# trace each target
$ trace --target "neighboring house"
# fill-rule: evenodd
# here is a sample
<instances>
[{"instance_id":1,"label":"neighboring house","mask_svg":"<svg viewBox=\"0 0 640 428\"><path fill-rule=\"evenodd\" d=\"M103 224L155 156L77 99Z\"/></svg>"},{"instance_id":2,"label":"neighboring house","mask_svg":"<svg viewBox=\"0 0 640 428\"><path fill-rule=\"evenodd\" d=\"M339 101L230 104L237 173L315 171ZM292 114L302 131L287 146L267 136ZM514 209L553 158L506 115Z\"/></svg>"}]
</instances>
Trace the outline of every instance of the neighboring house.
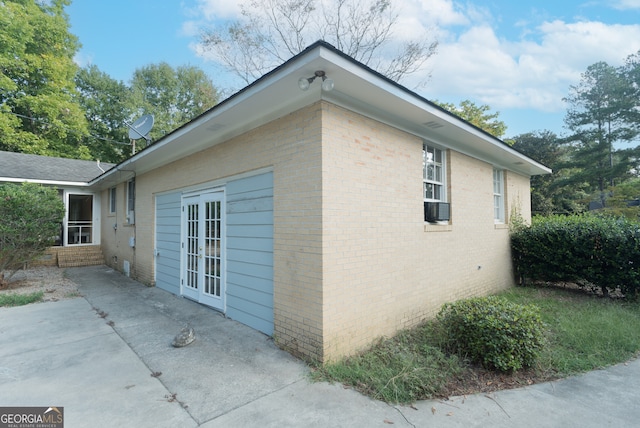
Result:
<instances>
[{"instance_id":1,"label":"neighboring house","mask_svg":"<svg viewBox=\"0 0 640 428\"><path fill-rule=\"evenodd\" d=\"M88 182L113 167L113 164L106 164L94 161L47 157L35 155L0 151L0 183L7 182L11 183L33 182L57 188L59 194L65 205L66 211L55 245L44 257L43 264L61 264L68 266L76 265L83 261L87 264L103 263L99 249L100 239L100 218L101 212L100 199L89 187ZM65 262L59 263L58 256L64 258Z\"/></svg>"},{"instance_id":2,"label":"neighboring house","mask_svg":"<svg viewBox=\"0 0 640 428\"><path fill-rule=\"evenodd\" d=\"M358 352L380 336L391 335L435 315L443 303L470 296L484 295L513 285L508 224L512 212L530 220L530 177L551 171L479 129L359 63L324 42L318 42L243 90L88 183L87 191L99 192L101 227L100 242L107 264L144 282L213 307L233 319L273 336L279 345L300 356L325 361Z\"/></svg>"}]
</instances>

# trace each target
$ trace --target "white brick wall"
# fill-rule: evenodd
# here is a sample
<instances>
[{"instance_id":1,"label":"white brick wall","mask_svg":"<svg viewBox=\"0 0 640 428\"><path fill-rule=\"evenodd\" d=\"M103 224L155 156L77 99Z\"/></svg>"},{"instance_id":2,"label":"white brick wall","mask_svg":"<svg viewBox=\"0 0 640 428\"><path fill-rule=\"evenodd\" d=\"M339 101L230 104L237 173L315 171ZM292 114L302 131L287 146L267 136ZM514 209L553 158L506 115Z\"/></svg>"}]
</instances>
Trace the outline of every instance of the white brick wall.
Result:
<instances>
[{"instance_id":1,"label":"white brick wall","mask_svg":"<svg viewBox=\"0 0 640 428\"><path fill-rule=\"evenodd\" d=\"M468 296L485 294L510 286L512 281L507 228L495 226L493 220L492 165L447 149L449 194L452 210L452 221L450 227L428 227L423 220L422 185L422 140L416 137L325 102L315 104L219 145L136 178L136 251L128 248L128 239L134 228L122 227L123 214L118 215L118 230L114 233L108 212L107 191L103 197L103 248L107 262L117 255L120 270L124 259L132 260L134 274L143 282L153 283L154 194L200 184L267 167L274 168L274 298L275 338L280 345L296 354L322 360L330 360L359 351L381 335L389 335L435 314L444 302ZM530 210L528 178L506 173L506 199L511 204L518 195L523 215L528 219ZM120 210L124 208L124 185L118 186Z\"/></svg>"}]
</instances>

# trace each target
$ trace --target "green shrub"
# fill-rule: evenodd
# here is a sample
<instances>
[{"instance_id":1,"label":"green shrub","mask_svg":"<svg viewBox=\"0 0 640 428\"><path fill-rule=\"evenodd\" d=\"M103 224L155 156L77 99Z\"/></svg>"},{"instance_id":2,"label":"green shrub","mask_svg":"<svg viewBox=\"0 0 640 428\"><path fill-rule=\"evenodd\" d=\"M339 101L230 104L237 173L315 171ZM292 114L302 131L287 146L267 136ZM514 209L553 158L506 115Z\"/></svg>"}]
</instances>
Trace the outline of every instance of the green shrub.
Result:
<instances>
[{"instance_id":1,"label":"green shrub","mask_svg":"<svg viewBox=\"0 0 640 428\"><path fill-rule=\"evenodd\" d=\"M65 211L65 206L56 189L47 187L32 183L25 183L21 185L8 183L0 185L0 284L4 278L4 271L8 270L12 274L26 263L41 255L46 249L54 243L55 239L60 233L60 227Z\"/></svg>"},{"instance_id":2,"label":"green shrub","mask_svg":"<svg viewBox=\"0 0 640 428\"><path fill-rule=\"evenodd\" d=\"M511 241L514 269L522 284L527 280L560 281L570 281L578 284L600 287L605 296L611 291L619 290L626 296L636 296L640 290L640 224L622 218L585 214L581 215L540 217L535 218L531 227L519 229L511 234Z\"/></svg>"},{"instance_id":3,"label":"green shrub","mask_svg":"<svg viewBox=\"0 0 640 428\"><path fill-rule=\"evenodd\" d=\"M512 303L503 298L493 296L489 297L465 299L457 302L445 304L439 313L437 318L445 332L450 350L465 355L475 362L481 363L485 368L508 372L516 371L522 368L531 366L538 356L544 340L544 330L538 307L531 305L520 305Z\"/></svg>"}]
</instances>

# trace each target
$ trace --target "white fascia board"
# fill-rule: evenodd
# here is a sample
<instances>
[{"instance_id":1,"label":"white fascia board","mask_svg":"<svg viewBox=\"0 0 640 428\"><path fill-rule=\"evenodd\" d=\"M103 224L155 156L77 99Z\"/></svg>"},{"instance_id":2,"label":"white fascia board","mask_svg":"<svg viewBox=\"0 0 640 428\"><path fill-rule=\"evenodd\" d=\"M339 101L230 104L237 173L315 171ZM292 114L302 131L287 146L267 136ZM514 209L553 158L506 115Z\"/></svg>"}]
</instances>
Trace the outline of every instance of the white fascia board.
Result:
<instances>
[{"instance_id":1,"label":"white fascia board","mask_svg":"<svg viewBox=\"0 0 640 428\"><path fill-rule=\"evenodd\" d=\"M549 168L541 164L508 146L502 141L488 134L460 118L436 106L421 96L400 85L362 67L339 55L325 49L322 55L328 60L354 76L369 83L378 90L386 94L384 98L391 99L395 98L419 111L465 133L470 137L484 145L472 153L455 140L445 142L443 138L425 128L418 130L421 125L413 120L411 126L404 125L395 121L384 109L385 105L377 105L365 101L364 105L355 105L350 103L348 99L339 96L336 91L325 94L324 98L341 106L359 113L396 128L453 149L465 154L506 169L530 175L534 171L533 175L548 174L552 172ZM494 152L503 153L506 157L517 158L518 165L496 156Z\"/></svg>"},{"instance_id":2,"label":"white fascia board","mask_svg":"<svg viewBox=\"0 0 640 428\"><path fill-rule=\"evenodd\" d=\"M295 73L300 74L303 68L319 56L318 48L302 56L295 61L282 66L218 104L207 112L179 128L157 142L146 148L90 182L90 186L99 185L113 178L119 171L138 171L136 164L151 158L156 154L192 132L205 129L210 126L215 128L215 121L229 114L234 114L233 110L244 105L248 105L264 91L270 89L281 81ZM253 126L256 120L255 116L243 118L242 123L235 122L232 128L227 128L217 131L219 135ZM265 112L263 118L277 116L283 109L274 103L269 111ZM163 158L167 154L160 154L159 159ZM288 100L283 100L282 105L286 104ZM211 140L216 138L212 133ZM158 167L154 163L151 167ZM172 153L178 153L174 149Z\"/></svg>"},{"instance_id":3,"label":"white fascia board","mask_svg":"<svg viewBox=\"0 0 640 428\"><path fill-rule=\"evenodd\" d=\"M0 177L0 182L25 183L33 183L54 186L79 187L88 187L90 183L84 182L75 182L61 181L38 179L30 179L7 177Z\"/></svg>"}]
</instances>

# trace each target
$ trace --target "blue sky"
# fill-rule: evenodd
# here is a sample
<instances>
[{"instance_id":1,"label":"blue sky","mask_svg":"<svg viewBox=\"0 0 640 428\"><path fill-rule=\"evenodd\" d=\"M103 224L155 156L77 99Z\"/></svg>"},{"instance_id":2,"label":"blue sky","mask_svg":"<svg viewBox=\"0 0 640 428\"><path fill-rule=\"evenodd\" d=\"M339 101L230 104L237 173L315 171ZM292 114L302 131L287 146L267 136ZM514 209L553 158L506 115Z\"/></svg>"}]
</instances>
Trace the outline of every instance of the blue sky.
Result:
<instances>
[{"instance_id":1,"label":"blue sky","mask_svg":"<svg viewBox=\"0 0 640 428\"><path fill-rule=\"evenodd\" d=\"M427 98L456 104L465 99L490 106L507 125L507 137L526 132L547 129L562 135L565 106L561 99L568 94L570 84L575 86L588 66L601 60L614 66L621 65L627 56L640 51L640 0L542 0L531 2L512 0L467 1L437 0L393 0L401 25L394 38L411 37L424 31L439 41L438 53L426 63L425 73L431 73L431 78L424 87L415 89L410 79L403 83ZM170 1L146 0L75 0L66 10L70 19L72 33L79 37L82 47L75 59L81 65L94 64L113 78L128 82L135 69L153 63L165 61L173 66L194 65L204 69L217 87L241 86L211 58L203 57L197 47L199 29L227 19L233 19L239 15L238 3L228 0L192 0Z\"/></svg>"}]
</instances>

